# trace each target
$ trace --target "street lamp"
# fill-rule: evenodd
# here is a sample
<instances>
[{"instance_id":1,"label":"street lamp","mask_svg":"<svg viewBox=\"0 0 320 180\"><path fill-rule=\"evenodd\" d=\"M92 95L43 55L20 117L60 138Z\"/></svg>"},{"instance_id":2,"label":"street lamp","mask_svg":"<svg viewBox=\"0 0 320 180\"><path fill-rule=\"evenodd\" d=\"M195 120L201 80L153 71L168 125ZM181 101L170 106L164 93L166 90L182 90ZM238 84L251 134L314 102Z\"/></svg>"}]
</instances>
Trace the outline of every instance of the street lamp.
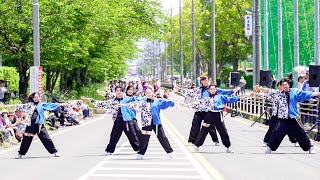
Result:
<instances>
[{"instance_id":1,"label":"street lamp","mask_svg":"<svg viewBox=\"0 0 320 180\"><path fill-rule=\"evenodd\" d=\"M253 14L253 11L250 9L245 9L245 12L249 14L249 15Z\"/></svg>"}]
</instances>

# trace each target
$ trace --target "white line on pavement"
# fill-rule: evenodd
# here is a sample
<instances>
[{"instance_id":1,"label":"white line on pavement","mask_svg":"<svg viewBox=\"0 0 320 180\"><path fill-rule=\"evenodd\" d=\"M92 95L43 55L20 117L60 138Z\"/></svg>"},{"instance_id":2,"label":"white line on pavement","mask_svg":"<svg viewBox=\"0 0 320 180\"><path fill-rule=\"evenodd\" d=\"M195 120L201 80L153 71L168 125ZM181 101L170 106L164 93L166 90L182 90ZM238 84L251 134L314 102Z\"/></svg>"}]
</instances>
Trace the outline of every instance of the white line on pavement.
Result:
<instances>
[{"instance_id":1,"label":"white line on pavement","mask_svg":"<svg viewBox=\"0 0 320 180\"><path fill-rule=\"evenodd\" d=\"M124 164L128 165L126 164L138 165L142 164L147 165L163 165L167 166L174 165L189 166L193 164L190 162L169 162L171 163L165 162L147 162L142 160L138 160L136 161L105 161L101 163L104 164Z\"/></svg>"},{"instance_id":2,"label":"white line on pavement","mask_svg":"<svg viewBox=\"0 0 320 180\"><path fill-rule=\"evenodd\" d=\"M148 146L148 150L163 150L163 152L165 152L161 146L157 146L151 147ZM132 150L132 148L130 147L125 147L122 149L127 150ZM182 150L178 150L176 151L180 151ZM173 147L175 147L174 145Z\"/></svg>"},{"instance_id":3,"label":"white line on pavement","mask_svg":"<svg viewBox=\"0 0 320 180\"><path fill-rule=\"evenodd\" d=\"M144 156L143 160L144 159L150 159L148 160L157 159L171 159L170 157L166 156ZM136 157L137 156L133 156L119 157L118 156L113 158L114 160L129 159L135 159ZM189 158L183 157L176 157L172 160L185 160Z\"/></svg>"},{"instance_id":4,"label":"white line on pavement","mask_svg":"<svg viewBox=\"0 0 320 180\"><path fill-rule=\"evenodd\" d=\"M246 121L239 119L235 118L232 120L235 120L243 124L250 125L250 127L252 123L244 122ZM251 127L253 127L260 130L267 131L268 131L268 130L261 127L253 126ZM314 147L315 149L320 150L320 148L319 148L315 146ZM284 138L289 139L287 136Z\"/></svg>"},{"instance_id":5,"label":"white line on pavement","mask_svg":"<svg viewBox=\"0 0 320 180\"><path fill-rule=\"evenodd\" d=\"M50 137L54 137L58 135L63 134L67 132L80 127L85 126L89 124L93 123L102 119L106 117L108 115L106 114L103 115L97 119L87 122L85 122L79 125L73 127L67 128L69 129L62 130L59 132L51 134L50 135L49 133ZM0 155L6 153L20 148L19 144L18 146L13 147L2 151L0 151ZM32 144L35 143L39 142L41 140L37 139L32 142Z\"/></svg>"},{"instance_id":6,"label":"white line on pavement","mask_svg":"<svg viewBox=\"0 0 320 180\"><path fill-rule=\"evenodd\" d=\"M105 158L95 166L91 168L88 172L78 179L79 180L86 180L88 177L93 175L95 171L98 171L96 170L106 162L104 161L108 162L107 160L111 159L114 155L121 151L123 147L129 144L129 141L127 141L124 143L117 149L116 150L112 155L108 156Z\"/></svg>"},{"instance_id":7,"label":"white line on pavement","mask_svg":"<svg viewBox=\"0 0 320 180\"><path fill-rule=\"evenodd\" d=\"M167 125L164 120L162 124L166 127L166 128L172 137L173 136L175 139L175 141L183 152L184 152L187 158L191 161L193 165L198 171L203 179L207 180L211 180L212 178L208 173L203 167L187 149L183 143L182 142L168 125Z\"/></svg>"},{"instance_id":8,"label":"white line on pavement","mask_svg":"<svg viewBox=\"0 0 320 180\"><path fill-rule=\"evenodd\" d=\"M143 167L139 168L125 167L119 167L121 168L113 167L101 167L97 169L106 170L120 170L137 171L170 171L185 172L196 171L196 169L194 168L155 168Z\"/></svg>"},{"instance_id":9,"label":"white line on pavement","mask_svg":"<svg viewBox=\"0 0 320 180\"><path fill-rule=\"evenodd\" d=\"M148 175L140 174L142 175L134 174L92 174L92 176L101 177L115 177L124 178L122 177L131 178L135 177L138 178L152 178L169 179L167 178L174 179L201 179L201 176L197 175L163 175L161 174L157 175Z\"/></svg>"}]
</instances>

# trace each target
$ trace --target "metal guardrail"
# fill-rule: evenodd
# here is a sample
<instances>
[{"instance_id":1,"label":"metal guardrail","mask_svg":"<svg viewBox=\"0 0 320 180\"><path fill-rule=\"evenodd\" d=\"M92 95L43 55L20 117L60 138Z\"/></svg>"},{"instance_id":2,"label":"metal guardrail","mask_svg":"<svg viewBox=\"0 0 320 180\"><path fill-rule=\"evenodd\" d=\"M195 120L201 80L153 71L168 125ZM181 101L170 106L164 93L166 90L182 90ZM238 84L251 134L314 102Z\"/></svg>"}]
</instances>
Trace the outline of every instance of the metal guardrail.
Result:
<instances>
[{"instance_id":1,"label":"metal guardrail","mask_svg":"<svg viewBox=\"0 0 320 180\"><path fill-rule=\"evenodd\" d=\"M263 98L258 97L254 97L248 100L239 100L236 104L240 112L248 114L252 116L259 117L264 111L268 111L270 114L271 116L272 107L272 103L267 101ZM319 118L318 117L318 104L306 103L298 103L299 117L301 117L301 115L305 115L315 117ZM227 104L227 108L232 108L234 104ZM306 105L307 107L307 108L305 107Z\"/></svg>"},{"instance_id":2,"label":"metal guardrail","mask_svg":"<svg viewBox=\"0 0 320 180\"><path fill-rule=\"evenodd\" d=\"M261 116L260 115L266 111L271 115L272 111L272 102L266 101L264 98L260 97L253 97L253 98L246 100L239 100L236 104L239 112L244 113L257 118ZM313 117L319 118L318 113L318 104L308 103L298 103L299 118L300 116L300 119L302 115L305 115ZM166 88L172 88L172 84L162 83L162 86ZM227 108L231 109L232 108L233 108L235 104L227 104ZM188 89L191 88L187 86L177 85L180 88L184 89L184 88ZM189 102L190 100L186 98L184 102Z\"/></svg>"}]
</instances>

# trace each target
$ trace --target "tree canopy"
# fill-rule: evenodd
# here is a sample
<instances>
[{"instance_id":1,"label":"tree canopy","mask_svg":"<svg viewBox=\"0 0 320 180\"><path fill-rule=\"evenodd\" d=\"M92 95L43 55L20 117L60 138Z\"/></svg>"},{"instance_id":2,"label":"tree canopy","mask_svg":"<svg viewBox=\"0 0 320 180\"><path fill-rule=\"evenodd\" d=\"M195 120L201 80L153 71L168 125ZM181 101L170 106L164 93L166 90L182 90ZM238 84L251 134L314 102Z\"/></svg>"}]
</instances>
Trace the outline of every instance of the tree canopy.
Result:
<instances>
[{"instance_id":1,"label":"tree canopy","mask_svg":"<svg viewBox=\"0 0 320 180\"><path fill-rule=\"evenodd\" d=\"M41 56L41 66L43 66L46 74L46 90L51 92L55 86L58 78L60 77L60 90L66 90L72 88L84 86L91 82L103 82L106 78L111 79L117 77L123 77L128 67L125 62L136 57L139 50L137 44L138 40L142 38L156 39L160 37L160 31L164 17L161 6L157 1L149 0L89 0L81 1L59 0L55 1L49 0L40 0L40 34ZM4 64L13 67L17 67L20 76L19 87L19 94L22 99L26 98L29 77L28 70L33 63L33 32L32 11L33 3L29 0L20 0L14 1L8 0L0 1L0 52L3 56Z\"/></svg>"},{"instance_id":2,"label":"tree canopy","mask_svg":"<svg viewBox=\"0 0 320 180\"><path fill-rule=\"evenodd\" d=\"M250 53L252 48L250 40L247 39L244 34L244 21L245 9L250 9L252 1L250 0L215 0L216 36L216 59L218 66L218 72L221 72L223 68L226 64L232 64L233 68L233 71L237 71L239 61L245 60ZM197 69L197 76L199 76L206 71L211 58L211 13L210 15L211 6L209 3L205 7L204 0L195 0L195 36ZM182 13L183 29L183 46L184 66L188 67L192 60L192 34L191 30L192 18L191 20L192 12L191 0L184 0L183 3ZM175 63L179 65L179 52L178 50L180 45L179 34L179 30L180 26L179 21L179 14L173 17L173 28L172 30L174 35L173 42L174 47L173 48L175 56ZM168 42L170 42L170 28L169 32L166 36ZM168 46L168 55L171 51L170 46Z\"/></svg>"}]
</instances>

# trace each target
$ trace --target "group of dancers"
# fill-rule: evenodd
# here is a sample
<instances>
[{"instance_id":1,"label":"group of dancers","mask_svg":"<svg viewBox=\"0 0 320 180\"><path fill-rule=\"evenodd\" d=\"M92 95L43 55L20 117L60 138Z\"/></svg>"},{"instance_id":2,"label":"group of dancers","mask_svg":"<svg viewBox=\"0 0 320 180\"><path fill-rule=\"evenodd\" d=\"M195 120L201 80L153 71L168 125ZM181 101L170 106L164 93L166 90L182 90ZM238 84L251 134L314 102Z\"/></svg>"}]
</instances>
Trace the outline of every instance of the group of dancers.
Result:
<instances>
[{"instance_id":1,"label":"group of dancers","mask_svg":"<svg viewBox=\"0 0 320 180\"><path fill-rule=\"evenodd\" d=\"M257 93L252 93L252 95L256 95L263 96L268 100L272 102L272 115L269 128L265 136L264 141L267 147L266 152L264 152L268 154L272 152L277 150L285 136L288 135L291 142L299 145L303 150L309 152L311 155L316 153L315 149L310 140L302 125L298 119L299 115L298 110L298 102L309 101L317 101L315 98L320 95L320 92L313 92L303 91L296 88L290 88L289 84L290 80L286 79L282 79L277 83L278 89L276 90L267 88L263 88L258 86L256 88L257 90L265 92L265 94Z\"/></svg>"},{"instance_id":2,"label":"group of dancers","mask_svg":"<svg viewBox=\"0 0 320 180\"><path fill-rule=\"evenodd\" d=\"M123 87L117 86L115 88L116 98L105 101L94 101L94 104L99 108L106 109L110 109L114 123L111 133L109 142L105 150L107 155L111 155L115 150L116 144L118 143L123 131L127 137L133 149L133 150L137 152L137 159L142 159L147 149L151 133L154 131L160 143L168 155L172 158L175 156L172 154L173 150L166 136L163 128L161 122L160 114L160 110L166 109L174 106L174 102L163 98L155 98L154 91L152 87L148 87L145 91L145 97L134 96L134 86L128 86L125 93L123 93ZM141 121L142 127L140 131L139 127L137 123L136 112L141 110Z\"/></svg>"},{"instance_id":3,"label":"group of dancers","mask_svg":"<svg viewBox=\"0 0 320 180\"><path fill-rule=\"evenodd\" d=\"M207 77L201 78L202 87L190 90L184 90L183 92L184 96L193 98L192 106L196 108L196 111L193 119L189 137L189 143L193 143L196 153L199 149L209 131L213 141L217 146L218 142L215 129L217 129L221 137L223 145L227 148L226 152L230 153L234 152L231 148L230 138L229 137L223 120L221 111L226 103L234 103L240 99L247 100L255 96L262 96L266 99L272 102L272 115L269 128L264 138L264 143L267 148L265 153L269 154L273 151L276 151L285 136L288 135L291 142L297 145L297 142L301 148L311 154L315 154L316 152L307 134L304 130L298 119L298 102L302 102L307 100L312 101L317 101L315 97L320 96L320 92L314 92L302 91L296 88L289 88L289 79L283 79L278 82L278 88L277 90L256 86L256 91L261 91L266 93L252 93L250 97L238 97L236 96L230 97L230 94L236 93L238 89L230 90L232 91L218 89L213 85L208 85L208 81Z\"/></svg>"},{"instance_id":4,"label":"group of dancers","mask_svg":"<svg viewBox=\"0 0 320 180\"><path fill-rule=\"evenodd\" d=\"M147 150L150 137L153 130L163 148L170 158L174 158L173 150L168 139L165 134L161 121L160 110L166 109L175 105L174 101L156 96L153 87L146 87L143 97L134 95L134 86L130 85L125 89L121 86L115 86L115 97L104 101L92 101L98 108L109 109L112 115L113 125L109 142L105 150L106 154L110 155L115 152L116 146L123 132L127 136L131 146L137 153L136 159L142 160ZM202 87L187 89L180 89L184 96L193 99L187 105L195 109L189 136L188 142L194 144L194 149L197 153L204 142L206 137L209 133L215 145L219 145L219 142L216 131L219 133L222 143L226 148L226 153L233 153L230 140L224 120L222 111L227 103L235 103L240 100L245 100L249 97L241 97L237 96L238 88L229 90L219 89L214 84L209 84L208 77L205 76L201 78ZM266 153L270 153L278 148L284 137L288 135L290 139L293 143L298 143L303 150L313 154L315 151L308 136L297 120L298 116L297 102L302 102L313 98L320 95L320 93L313 93L293 88L289 88L289 81L283 78L278 84L278 90L259 87L255 88L266 93L252 93L251 96L262 96L273 102L273 111L269 129L264 139L267 148ZM53 111L58 109L62 106L67 106L70 104L62 103L43 103L39 102L39 93L32 93L29 98L29 104L17 105L22 107L28 115L29 122L23 137L18 156L15 158L22 158L27 152L30 146L33 137L37 134L48 152L57 157L60 156L44 126L44 111ZM137 111L141 111L141 122L142 128L140 129L137 122Z\"/></svg>"}]
</instances>

